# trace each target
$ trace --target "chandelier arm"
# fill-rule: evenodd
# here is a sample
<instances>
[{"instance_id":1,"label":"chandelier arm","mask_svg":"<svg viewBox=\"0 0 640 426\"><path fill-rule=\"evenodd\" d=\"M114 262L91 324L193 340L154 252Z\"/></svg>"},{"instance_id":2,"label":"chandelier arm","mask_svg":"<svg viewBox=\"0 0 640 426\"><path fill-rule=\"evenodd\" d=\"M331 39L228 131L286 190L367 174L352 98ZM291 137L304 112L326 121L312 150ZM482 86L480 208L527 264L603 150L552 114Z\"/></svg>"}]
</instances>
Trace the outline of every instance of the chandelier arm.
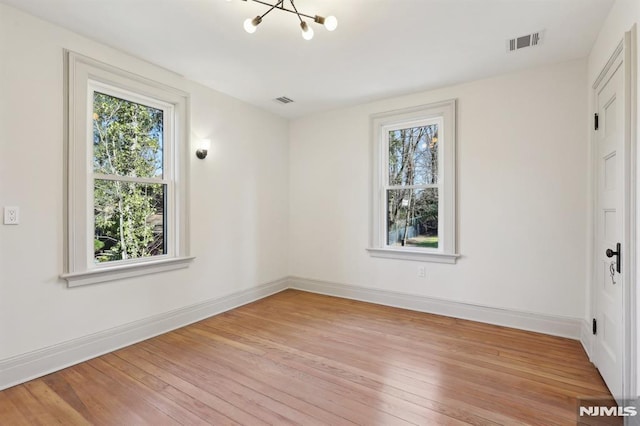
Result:
<instances>
[{"instance_id":1,"label":"chandelier arm","mask_svg":"<svg viewBox=\"0 0 640 426\"><path fill-rule=\"evenodd\" d=\"M302 19L301 15L298 11L295 5L293 0L289 0L291 5L293 8L295 12L295 13L299 19L301 23L301 24L305 22Z\"/></svg>"},{"instance_id":2,"label":"chandelier arm","mask_svg":"<svg viewBox=\"0 0 640 426\"><path fill-rule=\"evenodd\" d=\"M267 13L274 9L274 8L301 16L303 16L310 19L315 19L315 16L308 15L300 12L297 12L288 8L284 7L284 0L280 0L274 5L261 0L250 0L252 1L263 5L270 6L271 8Z\"/></svg>"},{"instance_id":3,"label":"chandelier arm","mask_svg":"<svg viewBox=\"0 0 640 426\"><path fill-rule=\"evenodd\" d=\"M279 6L279 5L284 3L284 0L278 0L278 2L276 4L272 5L261 1L253 0L254 1L267 5L271 6L270 9L260 16L261 19L265 17L266 15Z\"/></svg>"}]
</instances>

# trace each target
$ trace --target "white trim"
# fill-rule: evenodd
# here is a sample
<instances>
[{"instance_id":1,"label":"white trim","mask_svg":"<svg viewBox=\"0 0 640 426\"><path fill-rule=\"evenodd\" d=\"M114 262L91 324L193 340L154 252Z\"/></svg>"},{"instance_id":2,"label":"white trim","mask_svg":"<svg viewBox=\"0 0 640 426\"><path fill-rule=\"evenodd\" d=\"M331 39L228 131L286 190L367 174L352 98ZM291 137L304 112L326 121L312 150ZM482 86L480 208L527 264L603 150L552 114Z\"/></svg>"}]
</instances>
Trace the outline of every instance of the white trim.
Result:
<instances>
[{"instance_id":1,"label":"white trim","mask_svg":"<svg viewBox=\"0 0 640 426\"><path fill-rule=\"evenodd\" d=\"M180 257L178 258L166 258L158 260L151 258L145 262L139 262L127 264L122 264L96 269L91 269L81 272L62 274L60 277L67 280L68 287L73 287L110 281L134 277L149 274L169 271L179 269L187 268L195 257Z\"/></svg>"},{"instance_id":2,"label":"white trim","mask_svg":"<svg viewBox=\"0 0 640 426\"><path fill-rule=\"evenodd\" d=\"M440 263L455 264L460 255L439 252L405 248L393 248L389 247L381 248L376 248L370 247L366 249L372 257L406 260L425 261L436 263Z\"/></svg>"},{"instance_id":3,"label":"white trim","mask_svg":"<svg viewBox=\"0 0 640 426\"><path fill-rule=\"evenodd\" d=\"M115 175L109 175L98 173L93 174L94 179L109 181L117 181L137 183L144 184L162 184L166 185L171 183L171 181L166 179L158 178L145 178L125 176Z\"/></svg>"},{"instance_id":4,"label":"white trim","mask_svg":"<svg viewBox=\"0 0 640 426\"><path fill-rule=\"evenodd\" d=\"M225 296L164 313L93 334L0 361L0 390L16 385L104 354L207 318L282 291L287 288L287 279L284 278L249 289L237 292Z\"/></svg>"},{"instance_id":5,"label":"white trim","mask_svg":"<svg viewBox=\"0 0 640 426\"><path fill-rule=\"evenodd\" d=\"M514 328L574 339L579 339L581 335L581 330L584 320L579 318L558 316L471 304L404 293L369 288L298 277L289 277L289 288L367 302L464 319Z\"/></svg>"},{"instance_id":6,"label":"white trim","mask_svg":"<svg viewBox=\"0 0 640 426\"><path fill-rule=\"evenodd\" d=\"M604 66L594 82L592 86L594 90L600 85L602 81L606 76L608 72L612 67L618 58L623 49L624 45L624 40L621 40L607 62Z\"/></svg>"},{"instance_id":7,"label":"white trim","mask_svg":"<svg viewBox=\"0 0 640 426\"><path fill-rule=\"evenodd\" d=\"M638 387L638 344L639 340L638 331L638 293L637 248L638 243L637 222L638 206L637 201L638 181L637 157L638 153L637 92L638 73L637 66L637 25L635 24L625 35L624 42L625 82L626 142L628 151L627 168L627 181L628 193L625 198L629 202L625 211L628 216L627 222L628 226L627 251L623 260L628 264L624 310L625 323L624 352L625 357L623 374L630 378L623 385L623 396L627 399L634 399L638 398L640 391ZM636 418L637 423L640 423L640 419Z\"/></svg>"}]
</instances>

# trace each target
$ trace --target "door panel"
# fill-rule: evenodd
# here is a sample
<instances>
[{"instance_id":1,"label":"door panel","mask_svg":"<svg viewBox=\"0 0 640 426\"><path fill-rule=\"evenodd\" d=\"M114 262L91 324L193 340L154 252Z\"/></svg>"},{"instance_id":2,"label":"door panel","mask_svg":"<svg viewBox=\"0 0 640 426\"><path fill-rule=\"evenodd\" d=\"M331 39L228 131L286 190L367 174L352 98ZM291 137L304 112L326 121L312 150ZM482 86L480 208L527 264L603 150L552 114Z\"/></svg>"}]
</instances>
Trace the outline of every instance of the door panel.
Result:
<instances>
[{"instance_id":1,"label":"door panel","mask_svg":"<svg viewBox=\"0 0 640 426\"><path fill-rule=\"evenodd\" d=\"M606 383L614 396L621 397L623 388L623 297L624 276L611 267L615 264L615 256L609 258L606 254L607 249L616 250L616 244L622 241L624 223L621 214L623 207L624 181L623 177L624 143L624 86L622 61L620 58L612 67L607 76L596 89L596 102L598 109L600 128L596 131L597 179L596 208L596 227L595 262L597 270L595 276L597 281L595 299L596 316L598 324L594 350L594 361Z\"/></svg>"}]
</instances>

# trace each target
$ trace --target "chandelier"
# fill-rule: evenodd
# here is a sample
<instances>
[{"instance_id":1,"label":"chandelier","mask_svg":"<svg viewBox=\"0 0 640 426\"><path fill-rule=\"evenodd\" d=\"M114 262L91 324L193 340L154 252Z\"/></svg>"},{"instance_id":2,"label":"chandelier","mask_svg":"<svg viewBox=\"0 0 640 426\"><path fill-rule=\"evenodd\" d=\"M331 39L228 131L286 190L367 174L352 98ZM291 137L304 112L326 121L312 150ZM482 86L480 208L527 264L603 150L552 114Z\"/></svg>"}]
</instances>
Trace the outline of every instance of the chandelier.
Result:
<instances>
[{"instance_id":1,"label":"chandelier","mask_svg":"<svg viewBox=\"0 0 640 426\"><path fill-rule=\"evenodd\" d=\"M254 2L269 6L269 8L264 14L256 16L255 18L249 18L244 21L244 30L251 34L255 32L258 26L262 21L265 16L275 9L288 12L296 15L300 22L300 26L302 33L302 37L306 40L311 40L314 35L314 31L303 18L307 18L313 20L313 22L323 25L328 31L334 31L337 27L338 23L335 16L329 16L325 17L317 15L309 15L299 12L294 3L294 0L274 0L275 4L260 0L249 0ZM285 2L289 3L291 7L290 9L285 6Z\"/></svg>"}]
</instances>

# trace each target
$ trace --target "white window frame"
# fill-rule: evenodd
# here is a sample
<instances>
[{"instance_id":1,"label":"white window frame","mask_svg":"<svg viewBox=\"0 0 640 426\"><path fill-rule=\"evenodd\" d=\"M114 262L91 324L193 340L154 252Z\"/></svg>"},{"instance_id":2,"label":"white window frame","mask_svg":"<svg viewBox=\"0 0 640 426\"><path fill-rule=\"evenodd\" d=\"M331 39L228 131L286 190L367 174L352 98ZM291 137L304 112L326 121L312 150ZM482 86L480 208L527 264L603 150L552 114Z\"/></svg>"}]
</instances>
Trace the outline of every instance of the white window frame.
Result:
<instances>
[{"instance_id":1,"label":"white window frame","mask_svg":"<svg viewBox=\"0 0 640 426\"><path fill-rule=\"evenodd\" d=\"M367 249L371 256L376 257L444 263L455 263L459 256L456 252L456 99L436 103L371 115L372 151L372 166L371 217L370 245ZM411 189L438 188L438 248L399 247L387 245L387 234L386 201L388 189L403 189ZM388 148L388 137L390 131L407 128L430 125L438 123L438 166L439 170L438 183L433 185L413 185L398 187L389 185Z\"/></svg>"},{"instance_id":2,"label":"white window frame","mask_svg":"<svg viewBox=\"0 0 640 426\"><path fill-rule=\"evenodd\" d=\"M189 256L188 231L188 170L187 153L189 129L189 97L187 93L72 52L66 51L66 138L67 148L66 177L66 230L65 235L66 255L64 273L60 276L67 281L69 287L98 283L188 267L193 258ZM118 180L146 183L160 183L166 185L165 233L167 253L161 255L101 263L95 263L93 250L94 232L94 179L110 177L93 172L92 130L93 98L96 91L163 110L164 129L163 150L163 178L140 178L118 177Z\"/></svg>"}]
</instances>

